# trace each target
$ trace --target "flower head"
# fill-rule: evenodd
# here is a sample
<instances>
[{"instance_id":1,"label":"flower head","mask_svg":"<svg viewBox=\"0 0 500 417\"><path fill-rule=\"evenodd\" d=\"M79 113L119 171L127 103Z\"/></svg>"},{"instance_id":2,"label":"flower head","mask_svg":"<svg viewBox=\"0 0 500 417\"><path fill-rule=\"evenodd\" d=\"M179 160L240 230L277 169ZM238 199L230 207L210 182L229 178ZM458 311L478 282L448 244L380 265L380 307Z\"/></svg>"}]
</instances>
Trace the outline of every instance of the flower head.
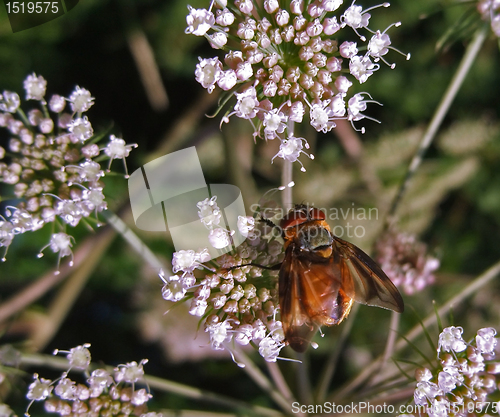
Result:
<instances>
[{"instance_id":1,"label":"flower head","mask_svg":"<svg viewBox=\"0 0 500 417\"><path fill-rule=\"evenodd\" d=\"M202 36L206 34L209 29L213 26L215 22L215 18L212 12L204 9L195 9L190 6L188 6L189 13L186 20L188 26L185 32L198 36Z\"/></svg>"},{"instance_id":2,"label":"flower head","mask_svg":"<svg viewBox=\"0 0 500 417\"><path fill-rule=\"evenodd\" d=\"M0 110L5 112L14 113L16 112L20 105L20 99L17 93L6 91L4 91L3 94L0 94Z\"/></svg>"},{"instance_id":3,"label":"flower head","mask_svg":"<svg viewBox=\"0 0 500 417\"><path fill-rule=\"evenodd\" d=\"M380 67L371 60L387 62L383 58L392 47L387 30L393 26L398 26L399 22L382 31L373 31L369 26L371 16L369 12L378 7L389 7L386 3L366 9L354 2L342 10L343 0L324 0L305 4L300 0L282 2L275 0L265 0L256 8L253 0L230 0L221 2L213 1L208 9L195 9L189 6L186 32L199 36L205 35L214 49L224 47L225 55L220 61L218 57L201 59L195 70L196 80L211 93L217 86L224 91L232 91L236 100L234 107L222 120L226 123L232 115L250 120L254 129L254 136L268 140L273 139L288 140L294 131L288 129L288 121L301 123L306 112L312 126L318 131L326 132L335 127L334 118L345 118L353 122L365 117L359 113L354 104L348 105L350 99L347 95L348 83L345 73L362 84ZM335 113L329 110L327 104L340 94L335 103ZM359 41L353 43L350 39L353 31L359 36ZM371 38L368 42L362 33L370 33ZM365 104L372 101L357 99Z\"/></svg>"},{"instance_id":4,"label":"flower head","mask_svg":"<svg viewBox=\"0 0 500 417\"><path fill-rule=\"evenodd\" d=\"M91 346L87 344L66 351L58 350L54 353L66 353L69 361L70 368L63 372L60 377L53 381L34 375L34 382L29 386L27 398L31 400L24 415L29 416L29 409L34 401L43 401L46 412L57 413L61 416L72 415L126 415L137 416L144 415L147 410L146 404L152 397L148 390L143 388L136 390L135 383L142 379L144 374L143 365L148 361L143 359L140 363L132 362L115 367L114 377L107 371L103 369L96 369L89 375L87 371L90 364L90 353L87 349ZM74 382L69 376L69 372L73 369L85 370L87 377L86 384ZM153 417L156 413L147 413L146 415Z\"/></svg>"},{"instance_id":5,"label":"flower head","mask_svg":"<svg viewBox=\"0 0 500 417\"><path fill-rule=\"evenodd\" d=\"M58 262L59 267L60 259L64 257L69 256L73 257L72 250L71 251L73 237L65 233L61 232L59 233L54 233L51 237L49 244L42 248L38 256L41 257L43 256L43 251L46 247L50 247L54 253L59 253ZM70 266L72 265L73 261L71 261Z\"/></svg>"},{"instance_id":6,"label":"flower head","mask_svg":"<svg viewBox=\"0 0 500 417\"><path fill-rule=\"evenodd\" d=\"M35 73L28 76L24 82L24 86L26 93L26 100L35 100L42 101L44 97L46 90L47 81L41 76L37 77Z\"/></svg>"},{"instance_id":7,"label":"flower head","mask_svg":"<svg viewBox=\"0 0 500 417\"><path fill-rule=\"evenodd\" d=\"M216 202L217 196L214 196L197 203L199 217L202 223L210 230L218 226L220 223L222 215L221 211Z\"/></svg>"},{"instance_id":8,"label":"flower head","mask_svg":"<svg viewBox=\"0 0 500 417\"><path fill-rule=\"evenodd\" d=\"M334 115L332 110L329 106L331 100L326 100L322 102L320 101L311 105L310 111L311 125L317 130L326 133L336 126L334 122L333 123Z\"/></svg>"},{"instance_id":9,"label":"flower head","mask_svg":"<svg viewBox=\"0 0 500 417\"><path fill-rule=\"evenodd\" d=\"M451 326L444 329L440 335L439 338L438 350L442 350L446 352L454 351L455 352L460 352L465 350L467 346L465 342L462 337L463 329L464 328L460 327Z\"/></svg>"},{"instance_id":10,"label":"flower head","mask_svg":"<svg viewBox=\"0 0 500 417\"><path fill-rule=\"evenodd\" d=\"M69 350L69 351L57 349L54 351L54 355L61 353L65 354L70 366L69 370L70 369L74 369L85 370L89 367L91 360L91 355L89 350L90 344L86 343L86 344L78 346Z\"/></svg>"},{"instance_id":11,"label":"flower head","mask_svg":"<svg viewBox=\"0 0 500 417\"><path fill-rule=\"evenodd\" d=\"M125 140L118 138L114 135L110 135L110 141L104 149L105 154L110 158L108 169L109 171L113 159L123 159L126 173L125 177L128 178L128 171L126 163L125 158L129 156L131 150L137 147L137 144L126 144Z\"/></svg>"},{"instance_id":12,"label":"flower head","mask_svg":"<svg viewBox=\"0 0 500 417\"><path fill-rule=\"evenodd\" d=\"M69 363L71 368L80 369L87 369L89 366L91 361L91 357L89 349L90 344L86 344L70 349L70 350L67 356Z\"/></svg>"},{"instance_id":13,"label":"flower head","mask_svg":"<svg viewBox=\"0 0 500 417\"><path fill-rule=\"evenodd\" d=\"M31 400L39 401L44 400L49 396L53 389L52 382L51 380L42 378L40 379L38 375L34 373L34 380L28 388L27 398Z\"/></svg>"},{"instance_id":14,"label":"flower head","mask_svg":"<svg viewBox=\"0 0 500 417\"><path fill-rule=\"evenodd\" d=\"M231 244L231 237L232 233L225 229L220 227L211 229L208 236L209 243L216 249L221 249L225 248Z\"/></svg>"},{"instance_id":15,"label":"flower head","mask_svg":"<svg viewBox=\"0 0 500 417\"><path fill-rule=\"evenodd\" d=\"M59 380L53 392L62 399L65 400L72 400L75 398L76 390L76 383L68 378L64 377Z\"/></svg>"},{"instance_id":16,"label":"flower head","mask_svg":"<svg viewBox=\"0 0 500 417\"><path fill-rule=\"evenodd\" d=\"M349 26L354 29L362 28L368 26L371 15L365 11L363 12L362 6L355 5L353 1L353 3L344 13L341 18L342 24Z\"/></svg>"},{"instance_id":17,"label":"flower head","mask_svg":"<svg viewBox=\"0 0 500 417\"><path fill-rule=\"evenodd\" d=\"M115 375L114 377L115 381L120 382L122 381L130 383L135 383L144 376L144 372L143 365L149 361L147 359L143 359L138 363L134 361L123 365L119 365L115 370Z\"/></svg>"},{"instance_id":18,"label":"flower head","mask_svg":"<svg viewBox=\"0 0 500 417\"><path fill-rule=\"evenodd\" d=\"M473 410L477 413L486 411L485 405L495 397L488 398L490 394L497 395L498 382L495 376L500 367L494 352L488 351L490 363L486 368L484 358L481 352L484 347L482 340L483 336L491 342L487 350L496 343L496 329L488 328L478 330L475 341L467 343L462 339L462 327L446 327L439 336L438 349L438 363L433 372L426 368L420 368L415 371L416 385L414 393L414 401L416 405L427 407L429 416L459 416L468 415ZM464 409L468 413L463 413Z\"/></svg>"},{"instance_id":19,"label":"flower head","mask_svg":"<svg viewBox=\"0 0 500 417\"><path fill-rule=\"evenodd\" d=\"M307 142L304 138L297 138L291 135L288 139L284 139L281 141L280 150L273 158L279 157L289 161L293 162L297 161L301 153L307 155L310 159L314 159L314 156L303 151L304 146L307 150L309 148L309 144ZM305 169L301 163L302 167L301 170L305 172Z\"/></svg>"},{"instance_id":20,"label":"flower head","mask_svg":"<svg viewBox=\"0 0 500 417\"><path fill-rule=\"evenodd\" d=\"M239 231L242 235L246 237L250 232L254 230L255 226L255 220L253 217L247 216L238 216L237 226Z\"/></svg>"},{"instance_id":21,"label":"flower head","mask_svg":"<svg viewBox=\"0 0 500 417\"><path fill-rule=\"evenodd\" d=\"M207 249L197 252L193 250L179 250L173 254L172 267L173 272L176 273L182 270L186 274L192 274L195 269L199 269L203 268L202 263L210 259L210 254L209 256Z\"/></svg>"},{"instance_id":22,"label":"flower head","mask_svg":"<svg viewBox=\"0 0 500 417\"><path fill-rule=\"evenodd\" d=\"M287 118L284 114L280 109L274 109L265 113L263 122L264 128L264 132L266 140L272 140L280 136L278 135L284 132L287 125Z\"/></svg>"},{"instance_id":23,"label":"flower head","mask_svg":"<svg viewBox=\"0 0 500 417\"><path fill-rule=\"evenodd\" d=\"M84 142L93 136L93 129L87 117L73 119L67 126L69 132L73 135L74 139L83 142Z\"/></svg>"},{"instance_id":24,"label":"flower head","mask_svg":"<svg viewBox=\"0 0 500 417\"><path fill-rule=\"evenodd\" d=\"M494 354L495 348L497 344L497 340L495 337L497 333L494 328L488 327L490 328L483 328L478 330L477 335L475 339L477 347L481 353Z\"/></svg>"},{"instance_id":25,"label":"flower head","mask_svg":"<svg viewBox=\"0 0 500 417\"><path fill-rule=\"evenodd\" d=\"M483 20L490 22L491 28L493 32L496 36L500 38L500 2L497 0L479 0L477 4L477 8Z\"/></svg>"},{"instance_id":26,"label":"flower head","mask_svg":"<svg viewBox=\"0 0 500 417\"><path fill-rule=\"evenodd\" d=\"M73 93L69 96L68 100L70 103L71 108L73 112L80 113L88 111L93 104L94 99L89 91L76 85L75 91L74 89Z\"/></svg>"},{"instance_id":27,"label":"flower head","mask_svg":"<svg viewBox=\"0 0 500 417\"><path fill-rule=\"evenodd\" d=\"M113 135L110 136L110 141L104 150L105 154L112 159L121 159L125 158L129 155L131 150L138 146L134 144L130 145L126 145L126 143L124 140Z\"/></svg>"},{"instance_id":28,"label":"flower head","mask_svg":"<svg viewBox=\"0 0 500 417\"><path fill-rule=\"evenodd\" d=\"M424 243L418 241L415 236L404 233L398 233L394 231L390 231L383 236L376 243L377 259L383 270L397 287L401 288L405 293L410 295L423 290L427 286L435 282L434 272L439 268L439 260L428 254L427 247Z\"/></svg>"},{"instance_id":29,"label":"flower head","mask_svg":"<svg viewBox=\"0 0 500 417\"><path fill-rule=\"evenodd\" d=\"M237 117L248 119L253 119L257 115L258 111L259 102L257 99L257 93L255 87L250 87L242 93L236 93L237 102L234 108L235 113Z\"/></svg>"},{"instance_id":30,"label":"flower head","mask_svg":"<svg viewBox=\"0 0 500 417\"><path fill-rule=\"evenodd\" d=\"M430 400L432 401L435 397L441 393L441 392L437 384L429 381L422 381L418 382L414 393L414 400L416 405L422 405L426 404Z\"/></svg>"},{"instance_id":31,"label":"flower head","mask_svg":"<svg viewBox=\"0 0 500 417\"><path fill-rule=\"evenodd\" d=\"M224 350L223 344L230 341L232 336L231 333L232 327L229 321L224 321L213 323L209 321L204 330L209 333L210 337L210 341L213 349L218 350Z\"/></svg>"},{"instance_id":32,"label":"flower head","mask_svg":"<svg viewBox=\"0 0 500 417\"><path fill-rule=\"evenodd\" d=\"M166 278L164 273L159 274L164 283L162 294L164 299L176 302L189 301L189 314L200 317L205 331L209 334L211 347L216 350L228 350L234 358L233 348L234 344L259 346L259 351L266 361L276 361L281 350L285 346L283 330L281 324L275 317L278 310L277 271L250 266L248 262L253 262L266 266L277 265L283 258L283 243L270 233L265 223L256 221L253 217L239 216L237 226L241 234L247 237L246 241L213 260L207 251L181 250L174 253L172 264L173 272L177 274ZM214 226L213 216L217 208L215 196L197 203L200 213L200 221L211 226L207 232L210 241L214 239L215 246L224 247L231 243L231 232L218 226ZM304 139L296 139L302 144ZM195 268L199 271L194 275Z\"/></svg>"},{"instance_id":33,"label":"flower head","mask_svg":"<svg viewBox=\"0 0 500 417\"><path fill-rule=\"evenodd\" d=\"M109 372L103 369L95 369L91 374L87 381L90 391L90 397L96 397L100 396L105 389L106 389L114 382L112 377Z\"/></svg>"},{"instance_id":34,"label":"flower head","mask_svg":"<svg viewBox=\"0 0 500 417\"><path fill-rule=\"evenodd\" d=\"M199 59L200 62L197 64L195 72L195 77L198 82L211 93L215 88L216 83L218 82L222 75L222 64L217 57L209 59Z\"/></svg>"},{"instance_id":35,"label":"flower head","mask_svg":"<svg viewBox=\"0 0 500 417\"><path fill-rule=\"evenodd\" d=\"M84 207L84 212L89 213L94 210L97 214L97 212L101 212L107 208L107 204L101 187L91 188L83 190L82 195L82 203Z\"/></svg>"},{"instance_id":36,"label":"flower head","mask_svg":"<svg viewBox=\"0 0 500 417\"><path fill-rule=\"evenodd\" d=\"M94 99L88 90L77 87L68 98L58 95L51 96L47 103L45 98L47 83L43 77L32 73L23 81L27 100L36 100L39 108L33 108L25 114L19 109L21 102L17 93L3 92L0 98L0 127L8 130L10 138L7 148L0 147L0 182L13 186L13 192L18 201L15 206L7 206L5 217L0 216L0 247L6 248L2 260L5 260L7 249L16 235L36 231L48 223L56 222L63 225L77 226L80 220L105 209L107 205L103 191L105 185L101 182L104 172L100 163L95 160L99 155L100 151L98 143L86 143L95 134L87 116L80 115L92 106ZM49 243L40 252L49 246L53 252L58 254L58 264L60 259L72 255L71 249L75 239L65 230L52 233ZM126 158L133 146L114 141L106 149L111 158ZM73 114L64 112L66 101L70 103ZM55 120L49 117L49 110L57 114Z\"/></svg>"},{"instance_id":37,"label":"flower head","mask_svg":"<svg viewBox=\"0 0 500 417\"><path fill-rule=\"evenodd\" d=\"M163 271L160 271L159 277L163 280L164 284L162 291L162 297L166 300L175 302L180 300L186 295L187 288L184 284L183 280L177 275L171 276L166 278Z\"/></svg>"},{"instance_id":38,"label":"flower head","mask_svg":"<svg viewBox=\"0 0 500 417\"><path fill-rule=\"evenodd\" d=\"M367 81L368 77L372 75L374 71L378 69L377 65L373 64L368 56L353 56L350 61L349 68L351 74L358 80L360 84Z\"/></svg>"},{"instance_id":39,"label":"flower head","mask_svg":"<svg viewBox=\"0 0 500 417\"><path fill-rule=\"evenodd\" d=\"M276 341L273 337L268 336L260 341L259 346L259 352L264 359L269 362L276 362L281 349L284 345L283 343Z\"/></svg>"},{"instance_id":40,"label":"flower head","mask_svg":"<svg viewBox=\"0 0 500 417\"><path fill-rule=\"evenodd\" d=\"M12 242L15 234L13 230L15 226L10 222L6 220L2 217L0 217L4 220L0 220L0 247L4 247L5 249L3 256L1 260L5 262L8 248Z\"/></svg>"}]
</instances>

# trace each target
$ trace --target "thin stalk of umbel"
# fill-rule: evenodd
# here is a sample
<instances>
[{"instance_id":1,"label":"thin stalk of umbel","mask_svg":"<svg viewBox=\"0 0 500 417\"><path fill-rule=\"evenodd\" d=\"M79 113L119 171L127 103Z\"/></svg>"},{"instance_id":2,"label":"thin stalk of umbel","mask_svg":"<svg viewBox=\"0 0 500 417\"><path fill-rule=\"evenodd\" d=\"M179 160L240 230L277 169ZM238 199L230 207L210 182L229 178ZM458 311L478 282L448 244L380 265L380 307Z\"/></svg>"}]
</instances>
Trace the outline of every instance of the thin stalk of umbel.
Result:
<instances>
[{"instance_id":1,"label":"thin stalk of umbel","mask_svg":"<svg viewBox=\"0 0 500 417\"><path fill-rule=\"evenodd\" d=\"M472 41L467 48L460 64L437 108L429 125L421 140L418 148L411 162L404 179L393 201L387 216L386 221L385 228L388 228L393 219L397 209L406 190L411 179L419 167L440 126L463 82L478 54L489 30L489 26L482 26L475 34Z\"/></svg>"},{"instance_id":2,"label":"thin stalk of umbel","mask_svg":"<svg viewBox=\"0 0 500 417\"><path fill-rule=\"evenodd\" d=\"M284 188L282 192L282 204L284 212L291 209L293 207L292 198L292 189L291 187L293 179L293 169L292 162L285 159L284 158L282 168L282 174L281 181ZM287 132L289 136L292 136L294 132L294 122L289 120L287 128Z\"/></svg>"}]
</instances>

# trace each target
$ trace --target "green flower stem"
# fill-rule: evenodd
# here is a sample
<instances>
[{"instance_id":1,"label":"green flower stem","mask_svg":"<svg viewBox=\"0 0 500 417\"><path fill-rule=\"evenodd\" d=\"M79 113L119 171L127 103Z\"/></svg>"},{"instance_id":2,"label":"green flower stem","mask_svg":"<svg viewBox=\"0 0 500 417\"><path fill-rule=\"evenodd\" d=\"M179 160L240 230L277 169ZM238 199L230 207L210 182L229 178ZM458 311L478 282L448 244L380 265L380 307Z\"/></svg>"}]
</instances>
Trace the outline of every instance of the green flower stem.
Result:
<instances>
[{"instance_id":1,"label":"green flower stem","mask_svg":"<svg viewBox=\"0 0 500 417\"><path fill-rule=\"evenodd\" d=\"M458 305L471 295L483 287L500 274L500 261L499 261L475 279L459 293L448 301L440 308L437 311L437 313L431 313L423 322L423 327L419 324L409 331L406 336L406 340L413 341L423 333L423 329L435 324L438 317L443 317L447 315L451 309ZM395 346L395 351L398 351L407 346L407 342L403 339L399 339Z\"/></svg>"},{"instance_id":2,"label":"green flower stem","mask_svg":"<svg viewBox=\"0 0 500 417\"><path fill-rule=\"evenodd\" d=\"M366 157L362 142L357 132L352 127L349 121L344 119L340 119L335 122L337 126L335 127L334 132L345 152L348 156L356 165L360 175L370 193L374 196L379 196L382 188L382 183L373 166L366 162Z\"/></svg>"},{"instance_id":3,"label":"green flower stem","mask_svg":"<svg viewBox=\"0 0 500 417\"><path fill-rule=\"evenodd\" d=\"M289 185L293 180L293 163L285 159L284 158L282 168L282 174L281 178L282 186L285 187L282 193L282 205L285 213L293 207L292 194L292 189ZM287 130L288 136L292 136L294 132L294 124L293 120L288 122Z\"/></svg>"},{"instance_id":4,"label":"green flower stem","mask_svg":"<svg viewBox=\"0 0 500 417\"><path fill-rule=\"evenodd\" d=\"M412 177L419 167L427 150L432 142L442 122L479 52L489 30L489 26L484 26L476 32L472 41L469 45L456 72L441 101L438 106L430 123L411 162L405 177L393 201L386 219L386 228L392 223L398 207Z\"/></svg>"},{"instance_id":5,"label":"green flower stem","mask_svg":"<svg viewBox=\"0 0 500 417\"><path fill-rule=\"evenodd\" d=\"M193 103L177 120L170 130L164 133L161 139L158 140L159 144L158 148L148 155L146 161L150 161L157 158L178 150L182 149L185 144L196 135L196 131L200 124L200 120L204 118L205 114L210 111L210 108L215 105L219 96L217 93L208 94L203 90L200 95L194 98Z\"/></svg>"},{"instance_id":6,"label":"green flower stem","mask_svg":"<svg viewBox=\"0 0 500 417\"><path fill-rule=\"evenodd\" d=\"M346 341L351 332L357 314L359 310L359 304L355 302L349 315L349 320L345 320L343 324L341 333L339 337L336 341L335 348L332 349L320 378L318 386L316 398L317 398L316 403L320 404L324 403L327 393L327 391L335 374L336 369L339 357L343 350Z\"/></svg>"},{"instance_id":7,"label":"green flower stem","mask_svg":"<svg viewBox=\"0 0 500 417\"><path fill-rule=\"evenodd\" d=\"M389 329L389 334L387 340L386 345L379 369L379 372L375 374L370 383L371 387L375 385L383 378L383 372L390 358L394 352L395 345L401 314L394 311L391 311L391 319Z\"/></svg>"},{"instance_id":8,"label":"green flower stem","mask_svg":"<svg viewBox=\"0 0 500 417\"><path fill-rule=\"evenodd\" d=\"M292 407L292 400L285 398L280 391L275 388L270 381L260 370L248 356L239 349L235 347L231 348L237 363L244 365L243 369L257 385L275 401L285 413L289 414Z\"/></svg>"},{"instance_id":9,"label":"green flower stem","mask_svg":"<svg viewBox=\"0 0 500 417\"><path fill-rule=\"evenodd\" d=\"M267 368L276 386L279 390L283 396L283 397L287 399L290 404L296 401L278 365L276 362L266 362Z\"/></svg>"},{"instance_id":10,"label":"green flower stem","mask_svg":"<svg viewBox=\"0 0 500 417\"><path fill-rule=\"evenodd\" d=\"M227 124L222 131L222 135L225 147L225 162L230 183L235 185L240 189L247 213L251 206L251 202L259 201L259 192L252 173L252 163L254 143L248 140L248 125L241 120L237 121L241 123L235 123Z\"/></svg>"},{"instance_id":11,"label":"green flower stem","mask_svg":"<svg viewBox=\"0 0 500 417\"><path fill-rule=\"evenodd\" d=\"M292 188L287 185L292 182L293 174L293 168L292 162L284 159L282 169L282 181L281 179L282 184L285 188L282 192L282 203L284 212L286 212L292 208Z\"/></svg>"},{"instance_id":12,"label":"green flower stem","mask_svg":"<svg viewBox=\"0 0 500 417\"><path fill-rule=\"evenodd\" d=\"M283 417L283 414L276 410L265 407L252 405L219 394L185 385L153 376L146 376L145 380L152 388L172 393L186 397L202 401L206 401L226 406L235 409L247 410L256 416Z\"/></svg>"},{"instance_id":13,"label":"green flower stem","mask_svg":"<svg viewBox=\"0 0 500 417\"><path fill-rule=\"evenodd\" d=\"M52 339L57 332L67 316L90 277L101 260L114 237L114 233L103 233L100 238L95 241L96 250L92 251L81 264L77 269L73 268L70 276L59 290L52 301L48 310L48 314L40 324L36 326L31 339L31 347L35 350L43 350Z\"/></svg>"},{"instance_id":14,"label":"green flower stem","mask_svg":"<svg viewBox=\"0 0 500 417\"><path fill-rule=\"evenodd\" d=\"M426 329L436 323L437 317L445 316L453 307L459 304L465 299L483 287L500 274L500 261L499 261L475 279L459 293L443 305L436 313L432 313L423 321L423 325L419 324L415 325L405 336L405 338L400 338L394 348L394 353L408 346L407 341L413 341L423 333L424 328ZM335 393L331 396L332 400L339 399L344 399L358 387L366 381L373 373L379 369L383 354L377 358L368 366L353 380L339 391Z\"/></svg>"},{"instance_id":15,"label":"green flower stem","mask_svg":"<svg viewBox=\"0 0 500 417\"><path fill-rule=\"evenodd\" d=\"M156 271L162 269L166 272L170 271L156 256L149 248L128 226L121 218L109 210L106 211L102 212L102 216L106 219L107 223L113 227L131 246L141 257L149 265Z\"/></svg>"},{"instance_id":16,"label":"green flower stem","mask_svg":"<svg viewBox=\"0 0 500 417\"><path fill-rule=\"evenodd\" d=\"M32 127L31 123L30 123L28 118L24 112L21 108L20 106L17 110L17 115L21 118L24 125L32 128Z\"/></svg>"},{"instance_id":17,"label":"green flower stem","mask_svg":"<svg viewBox=\"0 0 500 417\"><path fill-rule=\"evenodd\" d=\"M258 416L281 417L284 415L275 410L266 407L256 406L211 392L185 385L161 378L146 375L143 380L153 389L178 395L186 398L218 404L232 409L243 410L247 413ZM21 358L21 364L27 366L45 367L58 370L65 371L70 367L66 358L42 354L23 354ZM99 368L104 368L113 375L114 367L110 366L99 366ZM91 370L98 368L98 366L91 364Z\"/></svg>"},{"instance_id":18,"label":"green flower stem","mask_svg":"<svg viewBox=\"0 0 500 417\"><path fill-rule=\"evenodd\" d=\"M221 413L219 412L215 413L210 411L190 410L169 410L161 409L159 411L162 417L236 417L238 414L230 413Z\"/></svg>"},{"instance_id":19,"label":"green flower stem","mask_svg":"<svg viewBox=\"0 0 500 417\"><path fill-rule=\"evenodd\" d=\"M306 403L312 401L312 392L308 372L309 367L308 364L308 359L304 354L300 354L298 357L301 363L298 366L296 376L297 381L301 398L299 398L302 403ZM282 168L282 174L281 181L284 188L282 192L282 206L285 214L286 212L294 207L292 193L293 171L293 163L285 159L284 158ZM294 136L294 132L295 122L289 120L287 127L287 137Z\"/></svg>"},{"instance_id":20,"label":"green flower stem","mask_svg":"<svg viewBox=\"0 0 500 417\"><path fill-rule=\"evenodd\" d=\"M74 263L73 268L69 266L68 262L62 263L58 275L54 274L54 270L49 271L44 275L22 290L0 304L0 323L22 310L38 299L67 277L77 268L78 268L96 253L105 251L106 247L101 244L104 240L109 245L114 235L113 230L109 229L100 232L99 234L91 236L81 243L74 253Z\"/></svg>"},{"instance_id":21,"label":"green flower stem","mask_svg":"<svg viewBox=\"0 0 500 417\"><path fill-rule=\"evenodd\" d=\"M41 100L41 107L45 118L50 118L50 115L47 107L47 103L44 99L42 102Z\"/></svg>"},{"instance_id":22,"label":"green flower stem","mask_svg":"<svg viewBox=\"0 0 500 417\"><path fill-rule=\"evenodd\" d=\"M299 362L296 368L295 377L295 382L297 389L297 393L300 404L313 404L314 401L311 383L310 366L310 357L308 351L301 353L297 353L297 358Z\"/></svg>"}]
</instances>

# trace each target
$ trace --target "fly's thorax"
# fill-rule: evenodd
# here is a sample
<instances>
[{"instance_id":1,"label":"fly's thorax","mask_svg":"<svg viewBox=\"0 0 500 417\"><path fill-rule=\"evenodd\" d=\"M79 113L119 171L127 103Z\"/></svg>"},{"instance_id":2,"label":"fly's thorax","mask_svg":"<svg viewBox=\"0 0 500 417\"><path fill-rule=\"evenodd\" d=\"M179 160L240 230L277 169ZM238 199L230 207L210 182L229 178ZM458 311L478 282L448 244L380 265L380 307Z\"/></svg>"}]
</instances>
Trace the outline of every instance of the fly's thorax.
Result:
<instances>
[{"instance_id":1,"label":"fly's thorax","mask_svg":"<svg viewBox=\"0 0 500 417\"><path fill-rule=\"evenodd\" d=\"M316 252L330 249L331 254L331 246L333 242L333 237L329 230L330 229L321 223L325 222L310 222L310 224L306 224L298 231L297 236L298 245L301 250L312 251Z\"/></svg>"}]
</instances>

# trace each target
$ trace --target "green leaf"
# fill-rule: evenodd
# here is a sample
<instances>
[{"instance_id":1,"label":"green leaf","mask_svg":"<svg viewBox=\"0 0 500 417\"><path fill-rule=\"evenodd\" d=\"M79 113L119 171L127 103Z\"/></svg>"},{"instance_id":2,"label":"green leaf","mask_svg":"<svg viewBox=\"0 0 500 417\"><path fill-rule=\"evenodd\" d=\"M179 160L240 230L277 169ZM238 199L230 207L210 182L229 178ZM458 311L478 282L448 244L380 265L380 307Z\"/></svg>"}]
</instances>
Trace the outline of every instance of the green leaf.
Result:
<instances>
[{"instance_id":1,"label":"green leaf","mask_svg":"<svg viewBox=\"0 0 500 417\"><path fill-rule=\"evenodd\" d=\"M434 363L420 350L417 346L402 334L399 332L398 332L401 338L402 338L419 354L430 366L433 370L436 367Z\"/></svg>"},{"instance_id":2,"label":"green leaf","mask_svg":"<svg viewBox=\"0 0 500 417\"><path fill-rule=\"evenodd\" d=\"M413 381L414 379L402 369L398 362L402 362L411 364L416 366L419 367L420 365L412 361L409 361L401 359L397 359L393 358L392 360L401 373L409 380L407 381Z\"/></svg>"},{"instance_id":3,"label":"green leaf","mask_svg":"<svg viewBox=\"0 0 500 417\"><path fill-rule=\"evenodd\" d=\"M411 304L410 307L413 311L416 317L422 328L428 342L432 350L435 351L437 349L432 338L426 328L421 318L415 309ZM438 323L440 324L439 320L439 316L438 319Z\"/></svg>"}]
</instances>

